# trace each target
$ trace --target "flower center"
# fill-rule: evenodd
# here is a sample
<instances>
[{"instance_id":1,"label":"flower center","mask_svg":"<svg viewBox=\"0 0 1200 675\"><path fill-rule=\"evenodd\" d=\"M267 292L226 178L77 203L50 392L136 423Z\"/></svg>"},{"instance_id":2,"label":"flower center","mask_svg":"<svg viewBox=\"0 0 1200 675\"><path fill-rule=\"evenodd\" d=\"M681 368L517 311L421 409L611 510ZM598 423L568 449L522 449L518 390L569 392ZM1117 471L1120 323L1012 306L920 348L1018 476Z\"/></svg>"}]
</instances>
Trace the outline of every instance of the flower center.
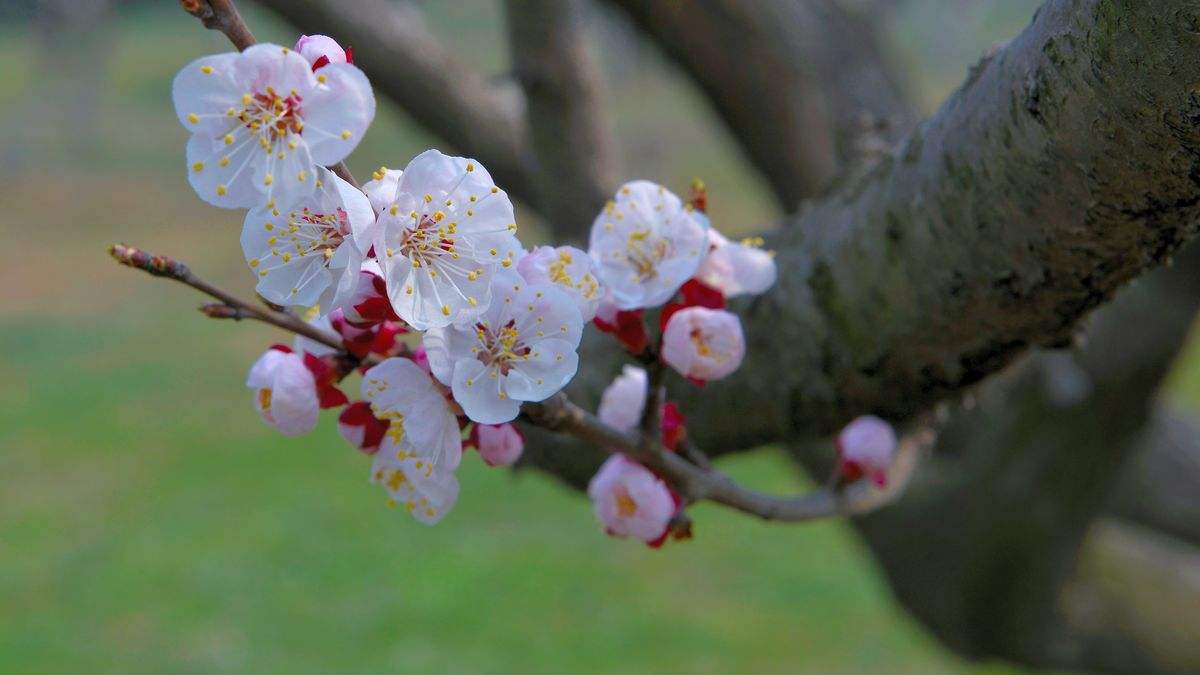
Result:
<instances>
[{"instance_id":1,"label":"flower center","mask_svg":"<svg viewBox=\"0 0 1200 675\"><path fill-rule=\"evenodd\" d=\"M620 517L630 517L636 514L638 508L637 504L631 496L626 491L619 491L616 496L616 500L617 512Z\"/></svg>"},{"instance_id":2,"label":"flower center","mask_svg":"<svg viewBox=\"0 0 1200 675\"><path fill-rule=\"evenodd\" d=\"M639 282L644 282L654 278L657 274L656 266L668 255L669 245L665 239L659 238L651 238L648 228L631 232L628 236L626 244L626 259L634 269Z\"/></svg>"},{"instance_id":3,"label":"flower center","mask_svg":"<svg viewBox=\"0 0 1200 675\"><path fill-rule=\"evenodd\" d=\"M268 86L265 92L244 95L242 100L243 108L237 118L253 132L258 133L263 140L271 143L290 133L301 134L303 129L302 112L300 108L301 97L294 92L285 97L280 96L273 88Z\"/></svg>"},{"instance_id":4,"label":"flower center","mask_svg":"<svg viewBox=\"0 0 1200 675\"><path fill-rule=\"evenodd\" d=\"M530 347L523 344L520 334L515 327L515 320L511 320L496 332L484 322L476 323L476 334L479 345L475 356L488 367L495 366L504 376L511 370L513 361L520 360L526 360L531 351Z\"/></svg>"},{"instance_id":5,"label":"flower center","mask_svg":"<svg viewBox=\"0 0 1200 675\"><path fill-rule=\"evenodd\" d=\"M446 216L441 210L431 214L409 214L415 224L402 231L398 251L390 251L389 256L396 253L411 260L414 267L421 267L433 263L436 258L447 254L456 259L458 255L455 249L455 228L453 224L446 226L440 225Z\"/></svg>"},{"instance_id":6,"label":"flower center","mask_svg":"<svg viewBox=\"0 0 1200 675\"><path fill-rule=\"evenodd\" d=\"M691 330L690 337L698 354L703 357L713 357L713 352L706 335L698 328Z\"/></svg>"},{"instance_id":7,"label":"flower center","mask_svg":"<svg viewBox=\"0 0 1200 675\"><path fill-rule=\"evenodd\" d=\"M301 210L288 213L288 229L282 234L294 247L297 255L303 257L313 253L323 255L327 264L350 231L348 216L345 210L338 208L335 212L325 214L315 212L306 207Z\"/></svg>"},{"instance_id":8,"label":"flower center","mask_svg":"<svg viewBox=\"0 0 1200 675\"><path fill-rule=\"evenodd\" d=\"M258 400L260 408L263 412L267 412L270 410L272 399L272 388L263 388L258 390Z\"/></svg>"}]
</instances>

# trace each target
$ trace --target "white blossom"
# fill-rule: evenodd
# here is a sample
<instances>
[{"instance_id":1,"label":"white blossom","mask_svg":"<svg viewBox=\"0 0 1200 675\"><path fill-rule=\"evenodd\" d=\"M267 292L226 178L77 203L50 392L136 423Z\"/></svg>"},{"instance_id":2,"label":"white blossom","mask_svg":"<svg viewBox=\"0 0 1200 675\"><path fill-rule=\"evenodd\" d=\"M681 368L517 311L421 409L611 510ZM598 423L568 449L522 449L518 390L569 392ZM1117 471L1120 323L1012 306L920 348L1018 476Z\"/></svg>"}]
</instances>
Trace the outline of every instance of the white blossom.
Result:
<instances>
[{"instance_id":1,"label":"white blossom","mask_svg":"<svg viewBox=\"0 0 1200 675\"><path fill-rule=\"evenodd\" d=\"M493 300L490 307L472 322L430 330L424 340L431 369L439 380L451 386L455 399L470 419L484 424L499 424L516 418L521 401L541 401L565 386L576 373L578 358L576 351L582 335L582 320L573 300L551 284L529 284L513 271L505 270L493 276L491 293Z\"/></svg>"},{"instance_id":2,"label":"white blossom","mask_svg":"<svg viewBox=\"0 0 1200 675\"><path fill-rule=\"evenodd\" d=\"M618 309L627 310L659 306L671 298L683 283L692 277L708 249L705 221L692 209L684 205L678 197L661 186L647 181L634 181L623 186L595 220L591 231L589 253L598 266L598 275L602 284L611 291L613 301Z\"/></svg>"},{"instance_id":3,"label":"white blossom","mask_svg":"<svg viewBox=\"0 0 1200 675\"><path fill-rule=\"evenodd\" d=\"M740 242L730 241L714 229L708 228L709 252L694 276L709 287L719 290L727 297L761 294L774 285L777 275L774 254L761 248L762 239L747 239Z\"/></svg>"},{"instance_id":4,"label":"white blossom","mask_svg":"<svg viewBox=\"0 0 1200 675\"><path fill-rule=\"evenodd\" d=\"M684 376L700 380L712 380L724 378L731 374L740 366L745 354L745 344L740 320L736 315L724 310L715 310L697 306L684 308L672 314L663 333L662 357L665 362Z\"/></svg>"},{"instance_id":5,"label":"white blossom","mask_svg":"<svg viewBox=\"0 0 1200 675\"><path fill-rule=\"evenodd\" d=\"M607 425L622 431L628 431L637 426L645 408L648 389L648 374L643 368L631 365L625 365L622 372L603 392L597 414L598 418Z\"/></svg>"},{"instance_id":6,"label":"white blossom","mask_svg":"<svg viewBox=\"0 0 1200 675\"><path fill-rule=\"evenodd\" d=\"M299 435L310 432L318 421L320 406L314 376L306 366L302 356L282 348L271 347L252 366L247 376L246 385L255 392L255 405L263 420L285 435Z\"/></svg>"},{"instance_id":7,"label":"white blossom","mask_svg":"<svg viewBox=\"0 0 1200 675\"><path fill-rule=\"evenodd\" d=\"M610 535L620 537L633 537L649 543L661 539L676 509L676 505L666 484L646 468L620 454L610 456L589 483L588 494L592 501L595 514Z\"/></svg>"},{"instance_id":8,"label":"white blossom","mask_svg":"<svg viewBox=\"0 0 1200 675\"><path fill-rule=\"evenodd\" d=\"M540 245L521 258L517 264L518 271L525 280L531 284L544 283L554 284L574 299L584 322L591 321L596 315L603 293L595 272L594 263L589 255L579 249L569 246L552 247Z\"/></svg>"},{"instance_id":9,"label":"white blossom","mask_svg":"<svg viewBox=\"0 0 1200 675\"><path fill-rule=\"evenodd\" d=\"M392 357L373 367L364 374L361 389L362 396L368 402L375 417L388 423L389 427L381 444L380 454L386 454L395 460L417 459L421 461L420 469L427 465L451 471L458 467L462 457L462 443L456 415L443 391L423 369L409 359Z\"/></svg>"},{"instance_id":10,"label":"white blossom","mask_svg":"<svg viewBox=\"0 0 1200 675\"><path fill-rule=\"evenodd\" d=\"M241 240L245 259L257 278L257 292L269 301L281 305L309 307L318 304L327 312L349 301L356 287L365 252L363 245L369 246L369 228L374 224L374 215L365 195L327 169L316 166L317 189L285 210L261 207L249 211L245 220Z\"/></svg>"},{"instance_id":11,"label":"white blossom","mask_svg":"<svg viewBox=\"0 0 1200 675\"><path fill-rule=\"evenodd\" d=\"M370 85L361 71L348 63L333 63L314 73L306 59L290 49L270 44L255 44L244 51L202 57L182 68L173 83L174 106L181 123L193 133L187 145L188 179L201 198L217 206L250 208L264 204L286 209L291 202L312 192L316 181L314 166L337 164L355 148L374 116L375 104Z\"/></svg>"},{"instance_id":12,"label":"white blossom","mask_svg":"<svg viewBox=\"0 0 1200 675\"><path fill-rule=\"evenodd\" d=\"M400 175L392 202L380 213L374 243L392 303L399 317L418 330L444 326L476 316L489 307L491 282L498 271L514 265L522 250L514 234L516 226L513 208L505 192L496 187L487 171L474 160L448 156L431 149L413 159Z\"/></svg>"}]
</instances>

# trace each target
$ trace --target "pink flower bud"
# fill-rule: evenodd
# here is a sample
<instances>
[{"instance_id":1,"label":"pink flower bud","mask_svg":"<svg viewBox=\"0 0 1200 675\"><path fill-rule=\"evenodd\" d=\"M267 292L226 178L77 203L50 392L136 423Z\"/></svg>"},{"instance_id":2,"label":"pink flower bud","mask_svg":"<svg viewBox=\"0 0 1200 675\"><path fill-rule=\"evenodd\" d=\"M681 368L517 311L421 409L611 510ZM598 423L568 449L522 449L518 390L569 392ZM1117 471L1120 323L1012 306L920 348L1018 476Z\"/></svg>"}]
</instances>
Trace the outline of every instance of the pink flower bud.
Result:
<instances>
[{"instance_id":1,"label":"pink flower bud","mask_svg":"<svg viewBox=\"0 0 1200 675\"><path fill-rule=\"evenodd\" d=\"M287 346L277 345L267 350L252 366L245 384L255 392L255 405L262 419L285 435L299 435L311 431L317 423L320 407L316 380L306 365L303 357L294 353Z\"/></svg>"},{"instance_id":2,"label":"pink flower bud","mask_svg":"<svg viewBox=\"0 0 1200 675\"><path fill-rule=\"evenodd\" d=\"M631 365L625 365L622 372L603 392L597 415L602 422L622 431L628 431L636 427L643 413L647 397L648 375L643 368Z\"/></svg>"},{"instance_id":3,"label":"pink flower bud","mask_svg":"<svg viewBox=\"0 0 1200 675\"><path fill-rule=\"evenodd\" d=\"M522 434L514 425L506 423L498 425L477 424L474 430L475 442L482 459L490 466L507 466L512 464L520 458L524 447L524 439Z\"/></svg>"},{"instance_id":4,"label":"pink flower bud","mask_svg":"<svg viewBox=\"0 0 1200 675\"><path fill-rule=\"evenodd\" d=\"M715 310L697 306L679 310L672 315L664 331L662 357L667 364L688 378L704 381L725 378L740 366L745 353L745 344L740 321L736 315L724 310Z\"/></svg>"},{"instance_id":5,"label":"pink flower bud","mask_svg":"<svg viewBox=\"0 0 1200 675\"><path fill-rule=\"evenodd\" d=\"M891 465L897 446L897 438L893 427L885 421L872 415L865 415L857 418L848 424L837 437L836 444L839 455L839 471L844 480L851 481L867 476L879 487L887 484L887 472Z\"/></svg>"},{"instance_id":6,"label":"pink flower bud","mask_svg":"<svg viewBox=\"0 0 1200 675\"><path fill-rule=\"evenodd\" d=\"M345 408L338 418L338 430L341 436L353 446L368 455L374 455L378 450L382 440L389 427L388 423L375 417L369 404L365 401L356 401Z\"/></svg>"},{"instance_id":7,"label":"pink flower bud","mask_svg":"<svg viewBox=\"0 0 1200 675\"><path fill-rule=\"evenodd\" d=\"M657 476L641 465L619 454L612 456L605 462L589 484L588 493L593 502L594 512L609 535L620 537L633 537L651 544L661 543L670 521L676 511L677 505L667 485Z\"/></svg>"},{"instance_id":8,"label":"pink flower bud","mask_svg":"<svg viewBox=\"0 0 1200 675\"><path fill-rule=\"evenodd\" d=\"M352 55L341 47L334 39L324 35L302 35L293 48L311 64L314 71L326 65L332 63L353 63Z\"/></svg>"}]
</instances>

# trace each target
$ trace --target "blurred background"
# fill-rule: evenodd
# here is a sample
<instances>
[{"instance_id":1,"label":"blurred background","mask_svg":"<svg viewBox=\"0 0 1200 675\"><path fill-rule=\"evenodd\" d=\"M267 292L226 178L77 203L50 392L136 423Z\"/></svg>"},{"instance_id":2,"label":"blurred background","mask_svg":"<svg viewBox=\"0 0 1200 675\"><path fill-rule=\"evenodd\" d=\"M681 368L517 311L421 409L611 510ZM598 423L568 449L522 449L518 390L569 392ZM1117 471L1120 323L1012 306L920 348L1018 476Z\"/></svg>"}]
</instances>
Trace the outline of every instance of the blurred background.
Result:
<instances>
[{"instance_id":1,"label":"blurred background","mask_svg":"<svg viewBox=\"0 0 1200 675\"><path fill-rule=\"evenodd\" d=\"M461 501L443 524L430 529L384 507L384 493L367 482L368 461L340 441L331 416L310 436L286 440L259 422L242 382L249 363L280 335L261 325L209 322L193 310L203 299L189 289L116 266L104 250L118 240L183 259L203 275L246 296L252 291L237 242L242 213L207 207L188 188L183 155L186 136L171 110L170 81L180 66L203 54L230 50L226 41L168 2L6 1L0 9L0 225L10 247L0 277L0 672L760 672L1011 672L998 664L971 665L942 648L896 605L871 558L846 525L769 526L706 505L695 509L696 541L656 550L603 536L586 500L538 473L489 470L473 455L464 460ZM616 13L598 10L590 17L604 69L623 177L652 179L682 191L694 175L706 179L714 221L735 233L761 230L781 214L699 94ZM887 48L924 112L932 111L991 46L1016 34L1031 18L1038 0L908 0L892 3L884 22ZM491 0L431 0L421 3L430 24L466 60L499 77L509 69L501 7ZM398 167L435 142L381 98L379 114L349 166L362 177L381 164ZM781 456L756 452L724 463L733 475L768 490L795 491L803 480ZM1170 383L1171 395L1194 410L1200 403L1200 352L1192 348ZM296 34L247 0L241 10L260 39L291 45Z\"/></svg>"}]
</instances>

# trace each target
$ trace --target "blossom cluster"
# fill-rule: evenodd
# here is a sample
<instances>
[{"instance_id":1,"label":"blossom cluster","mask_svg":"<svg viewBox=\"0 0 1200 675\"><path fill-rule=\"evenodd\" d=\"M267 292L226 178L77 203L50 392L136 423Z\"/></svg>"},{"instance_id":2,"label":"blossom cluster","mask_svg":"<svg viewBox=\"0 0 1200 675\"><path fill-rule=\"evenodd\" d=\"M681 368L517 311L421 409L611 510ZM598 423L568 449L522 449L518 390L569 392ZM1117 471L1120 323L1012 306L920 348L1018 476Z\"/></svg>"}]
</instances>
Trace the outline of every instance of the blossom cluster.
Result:
<instances>
[{"instance_id":1,"label":"blossom cluster","mask_svg":"<svg viewBox=\"0 0 1200 675\"><path fill-rule=\"evenodd\" d=\"M351 51L327 36L302 36L292 49L263 43L235 53L203 57L184 67L174 81L173 98L180 121L191 133L186 150L189 181L200 197L215 206L247 209L240 243L259 296L338 338L340 349L305 337L267 349L252 366L246 380L261 419L285 435L305 434L316 426L321 409L338 409L338 431L347 442L373 459L369 477L418 521L433 524L446 515L459 497L458 469L465 449L475 448L488 466L509 466L521 457L525 439L514 423L524 403L542 401L564 388L577 372L582 331L589 321L644 362L660 361L697 386L732 375L741 364L747 347L740 319L727 306L728 299L765 292L776 280L775 259L755 241L731 242L713 227L706 216L707 195L697 184L686 202L661 185L637 180L621 186L593 222L588 248L521 245L513 203L480 162L428 149L397 170L381 166L361 188L332 170L356 148L375 114L374 96ZM608 533L662 545L682 502L663 477L616 450L588 486L597 517ZM890 458L887 435L870 420L845 432L838 442L846 478L881 481ZM598 413L600 420L618 430L633 430L647 405L648 378L645 369L629 366L605 392ZM672 453L686 440L685 417L669 400L660 410L662 446ZM356 370L362 373L357 401L342 391L344 379ZM657 331L647 320L647 312L657 312Z\"/></svg>"}]
</instances>

